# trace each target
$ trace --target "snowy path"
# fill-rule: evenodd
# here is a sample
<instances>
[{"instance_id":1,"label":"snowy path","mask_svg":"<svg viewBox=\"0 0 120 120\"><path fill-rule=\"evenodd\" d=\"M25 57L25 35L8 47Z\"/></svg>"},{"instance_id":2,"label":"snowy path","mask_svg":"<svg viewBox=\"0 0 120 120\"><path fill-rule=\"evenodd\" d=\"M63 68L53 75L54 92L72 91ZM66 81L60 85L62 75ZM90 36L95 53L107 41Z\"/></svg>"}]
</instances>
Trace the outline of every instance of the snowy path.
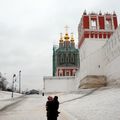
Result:
<instances>
[{"instance_id":1,"label":"snowy path","mask_svg":"<svg viewBox=\"0 0 120 120\"><path fill-rule=\"evenodd\" d=\"M61 112L59 117L58 120L120 120L120 88L118 87L114 88L110 87L104 87L97 90L98 91L88 90L78 91L74 93L61 93L57 94L59 97L60 104L60 108L59 111ZM32 96L27 96L24 101L21 102L12 106L4 111L0 112L0 120L46 120L46 114L45 105L47 98L48 94L43 97L40 95L30 95ZM54 93L53 97L55 95Z\"/></svg>"},{"instance_id":2,"label":"snowy path","mask_svg":"<svg viewBox=\"0 0 120 120\"><path fill-rule=\"evenodd\" d=\"M46 97L43 97L39 95L33 95L29 96L25 96L27 97L21 102L11 106L11 107L8 108L4 111L0 112L0 120L46 120L46 111L45 109ZM61 112L60 116L59 116L58 120L70 120L69 115L68 116L65 112Z\"/></svg>"}]
</instances>

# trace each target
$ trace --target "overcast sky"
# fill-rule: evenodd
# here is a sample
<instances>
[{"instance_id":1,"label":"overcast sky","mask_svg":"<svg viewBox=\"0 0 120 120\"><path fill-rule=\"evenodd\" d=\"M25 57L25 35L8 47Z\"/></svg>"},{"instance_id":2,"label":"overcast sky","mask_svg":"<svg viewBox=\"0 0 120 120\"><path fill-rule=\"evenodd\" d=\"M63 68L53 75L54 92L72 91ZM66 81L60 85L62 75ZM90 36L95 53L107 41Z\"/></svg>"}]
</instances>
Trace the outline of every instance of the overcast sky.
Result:
<instances>
[{"instance_id":1,"label":"overcast sky","mask_svg":"<svg viewBox=\"0 0 120 120\"><path fill-rule=\"evenodd\" d=\"M52 48L54 44L58 44L59 38L60 33L65 31L64 29L65 25L69 25L69 33L73 32L75 37L76 45L78 41L77 38L77 28L82 14L85 9L89 12L97 12L97 13L101 10L103 13L108 12L113 13L115 10L118 16L118 19L120 19L120 0L0 0L0 72L7 77L9 82L11 82L13 74L18 75L19 70L23 71L22 72L22 89L33 88L42 89L43 83L43 76L52 76Z\"/></svg>"}]
</instances>

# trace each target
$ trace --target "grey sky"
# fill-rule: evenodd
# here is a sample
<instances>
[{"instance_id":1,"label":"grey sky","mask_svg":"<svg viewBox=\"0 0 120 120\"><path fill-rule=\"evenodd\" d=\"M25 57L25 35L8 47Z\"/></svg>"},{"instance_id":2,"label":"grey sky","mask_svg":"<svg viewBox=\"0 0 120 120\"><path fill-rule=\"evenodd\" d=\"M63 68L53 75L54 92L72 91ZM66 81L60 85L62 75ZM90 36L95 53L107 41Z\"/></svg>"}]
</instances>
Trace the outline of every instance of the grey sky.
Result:
<instances>
[{"instance_id":1,"label":"grey sky","mask_svg":"<svg viewBox=\"0 0 120 120\"><path fill-rule=\"evenodd\" d=\"M43 76L48 76L52 75L52 50L53 44L58 44L59 37L59 33L65 31L63 26L68 25L69 27L69 33L73 32L77 44L77 28L82 14L85 9L89 12L99 12L100 10L104 13L105 12L111 12L116 11L119 20L120 16L120 1L118 0L63 0L0 0L0 71L4 74L9 78L9 82L11 82L13 73L17 74L20 69L22 72L22 85L24 89L29 88L37 88L42 89L42 80Z\"/></svg>"}]
</instances>

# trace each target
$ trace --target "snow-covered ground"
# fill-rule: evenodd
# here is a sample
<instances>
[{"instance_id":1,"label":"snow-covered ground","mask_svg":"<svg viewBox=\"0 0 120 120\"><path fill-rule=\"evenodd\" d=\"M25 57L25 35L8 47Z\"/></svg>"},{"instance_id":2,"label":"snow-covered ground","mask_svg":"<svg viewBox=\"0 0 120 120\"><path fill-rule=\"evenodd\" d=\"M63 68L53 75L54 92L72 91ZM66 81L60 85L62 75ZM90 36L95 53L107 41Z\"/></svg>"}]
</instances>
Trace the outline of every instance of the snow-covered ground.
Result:
<instances>
[{"instance_id":1,"label":"snow-covered ground","mask_svg":"<svg viewBox=\"0 0 120 120\"><path fill-rule=\"evenodd\" d=\"M59 96L60 107L59 111L61 112L59 117L58 120L120 120L120 88L116 87L102 87L104 88L99 88L99 89L95 91L91 90L86 90L88 89L78 91L73 93L66 93L52 94L52 96L57 95ZM16 109L16 116L19 111L19 110L26 111L26 112L32 110L32 111L37 110L39 114L35 113L33 117L29 117L33 119L35 116L36 120L40 118L40 114L42 119L43 118L46 119L45 113L46 114L45 108L41 108L44 110L40 110L40 105L41 106L45 106L46 100L47 102L47 96L49 95L45 95L43 98L41 95L38 95L34 96L30 96L30 99L28 95L28 97L27 101L21 106L18 106L20 107L14 109L14 113ZM6 119L4 120L8 120L7 117L10 120L12 120L12 118L5 116ZM2 104L3 100L1 100L0 102L0 106ZM11 112L9 115L13 116L12 115L12 110ZM2 119L4 119L4 115L2 115ZM28 106L28 108L26 107L25 108L22 106L27 106ZM18 114L20 118L20 113L18 113ZM33 104L32 108L31 105L31 104ZM32 116L32 112L30 115ZM22 117L22 112L21 115ZM22 105L22 103L20 104ZM41 111L41 115L40 113ZM17 118L16 120L18 120ZM92 91L94 92L91 92ZM88 94L89 93L91 94ZM30 102L32 103L29 103ZM43 115L45 116L42 116Z\"/></svg>"},{"instance_id":2,"label":"snow-covered ground","mask_svg":"<svg viewBox=\"0 0 120 120\"><path fill-rule=\"evenodd\" d=\"M0 100L4 100L11 99L12 92L0 91ZM13 94L14 98L21 96L21 94L17 93L15 93Z\"/></svg>"},{"instance_id":3,"label":"snow-covered ground","mask_svg":"<svg viewBox=\"0 0 120 120\"><path fill-rule=\"evenodd\" d=\"M100 89L87 96L86 96L81 99L77 99L69 103L69 101L67 104L67 102L61 105L61 108L68 112L69 114L74 116L74 120L120 120L120 88L100 88ZM72 96L71 97L72 99Z\"/></svg>"},{"instance_id":4,"label":"snow-covered ground","mask_svg":"<svg viewBox=\"0 0 120 120\"><path fill-rule=\"evenodd\" d=\"M15 102L17 98L18 98L22 95L18 93L14 93L13 95L13 99L12 96L11 98L12 92L0 91L0 109L1 109L10 104Z\"/></svg>"}]
</instances>

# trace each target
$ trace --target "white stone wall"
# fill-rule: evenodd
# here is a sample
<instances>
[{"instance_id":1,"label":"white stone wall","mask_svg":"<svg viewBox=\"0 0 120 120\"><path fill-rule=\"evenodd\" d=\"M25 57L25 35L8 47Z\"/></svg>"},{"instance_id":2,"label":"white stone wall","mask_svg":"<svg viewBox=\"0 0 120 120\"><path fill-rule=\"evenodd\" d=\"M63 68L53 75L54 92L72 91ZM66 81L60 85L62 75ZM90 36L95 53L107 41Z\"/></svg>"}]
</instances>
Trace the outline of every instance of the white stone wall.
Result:
<instances>
[{"instance_id":1,"label":"white stone wall","mask_svg":"<svg viewBox=\"0 0 120 120\"><path fill-rule=\"evenodd\" d=\"M108 41L106 43L104 46L104 55L105 59L104 64L105 68L104 69L106 77L107 75L108 82L115 82L116 80L116 83L120 83L120 25L118 28Z\"/></svg>"},{"instance_id":2,"label":"white stone wall","mask_svg":"<svg viewBox=\"0 0 120 120\"><path fill-rule=\"evenodd\" d=\"M77 86L79 85L81 79L82 80L85 76L90 75L104 75L106 76L109 83L113 83L117 84L120 83L120 26L119 26L110 39L103 41L100 42L98 39L94 40L87 41L87 40L84 42L80 50L80 68L76 74Z\"/></svg>"},{"instance_id":3,"label":"white stone wall","mask_svg":"<svg viewBox=\"0 0 120 120\"><path fill-rule=\"evenodd\" d=\"M65 92L74 91L76 87L75 86L75 77L71 76L66 76L62 77L45 77L43 78L44 82L44 88L42 88L46 91L44 92Z\"/></svg>"},{"instance_id":4,"label":"white stone wall","mask_svg":"<svg viewBox=\"0 0 120 120\"><path fill-rule=\"evenodd\" d=\"M81 63L84 59L88 58L88 56L89 56L95 52L102 47L105 43L107 39L100 39L96 38L98 39L92 38L86 38L83 43L80 49L80 59Z\"/></svg>"},{"instance_id":5,"label":"white stone wall","mask_svg":"<svg viewBox=\"0 0 120 120\"><path fill-rule=\"evenodd\" d=\"M100 49L90 55L83 61L82 60L81 69L84 69L82 70L86 71L87 75L103 75L104 74L104 70L103 66L104 68L103 63L103 53L102 49ZM85 67L86 65L86 69Z\"/></svg>"},{"instance_id":6,"label":"white stone wall","mask_svg":"<svg viewBox=\"0 0 120 120\"><path fill-rule=\"evenodd\" d=\"M80 70L78 70L77 74L76 72L76 77L77 81L81 80L82 79L87 75L102 75L104 74L103 61L104 57L103 59L103 49L101 49L105 43L106 41L106 39L94 39L88 38L90 39L85 39L85 40L82 45L80 49Z\"/></svg>"},{"instance_id":7,"label":"white stone wall","mask_svg":"<svg viewBox=\"0 0 120 120\"><path fill-rule=\"evenodd\" d=\"M87 59L82 60L80 64L80 69L77 71L76 76L76 81L77 81L76 85L79 86L80 80L81 80L88 75L98 75L98 76L106 74L104 72L104 62L103 64L104 58L103 53L103 49L99 49L90 55L85 58Z\"/></svg>"}]
</instances>

